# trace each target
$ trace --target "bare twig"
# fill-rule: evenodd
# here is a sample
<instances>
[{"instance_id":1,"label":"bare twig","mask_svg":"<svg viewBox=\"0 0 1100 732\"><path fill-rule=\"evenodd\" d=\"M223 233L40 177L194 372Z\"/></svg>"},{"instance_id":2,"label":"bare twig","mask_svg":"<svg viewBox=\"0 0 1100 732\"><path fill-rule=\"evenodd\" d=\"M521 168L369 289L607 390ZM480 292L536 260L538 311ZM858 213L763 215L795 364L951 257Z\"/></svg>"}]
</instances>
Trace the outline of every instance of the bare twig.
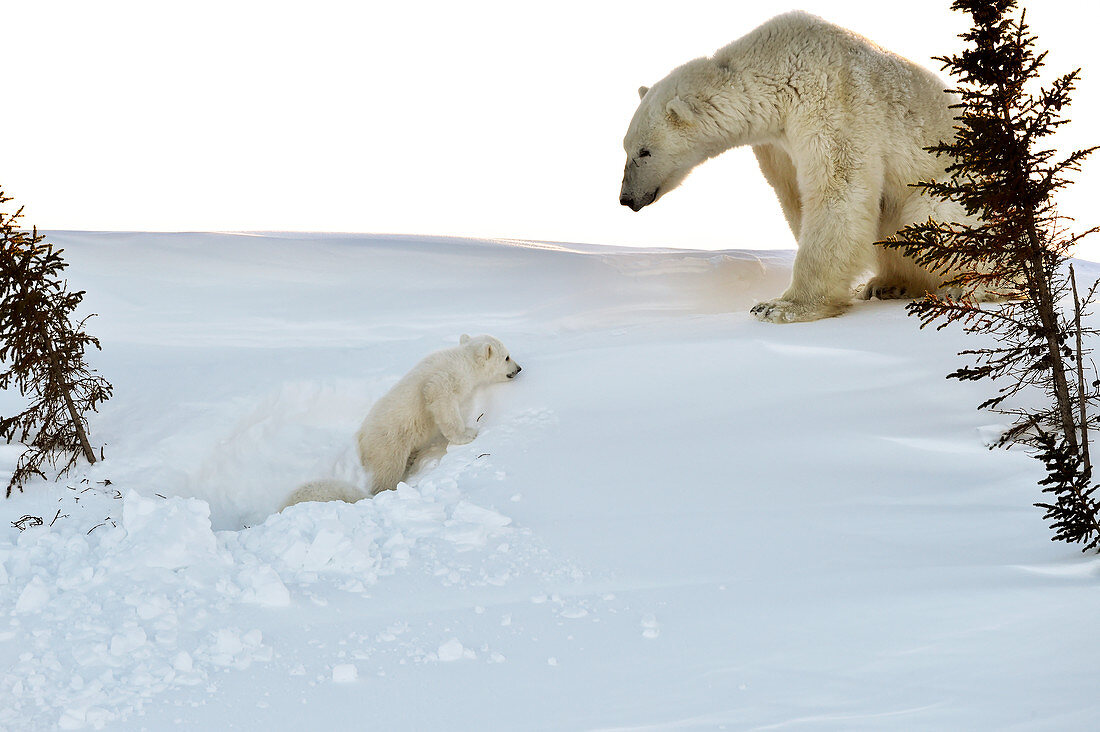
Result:
<instances>
[{"instance_id":1,"label":"bare twig","mask_svg":"<svg viewBox=\"0 0 1100 732\"><path fill-rule=\"evenodd\" d=\"M10 524L21 532L30 527L34 527L43 525L43 520L39 517L28 515L24 515L24 516Z\"/></svg>"}]
</instances>

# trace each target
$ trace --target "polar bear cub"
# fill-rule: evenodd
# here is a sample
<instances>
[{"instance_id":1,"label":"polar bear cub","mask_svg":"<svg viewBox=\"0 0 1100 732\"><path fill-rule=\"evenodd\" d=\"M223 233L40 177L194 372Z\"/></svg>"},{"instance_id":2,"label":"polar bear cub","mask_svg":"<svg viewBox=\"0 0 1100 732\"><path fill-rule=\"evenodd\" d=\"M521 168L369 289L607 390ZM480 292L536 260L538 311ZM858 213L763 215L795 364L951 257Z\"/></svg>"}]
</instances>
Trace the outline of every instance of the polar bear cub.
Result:
<instances>
[{"instance_id":1,"label":"polar bear cub","mask_svg":"<svg viewBox=\"0 0 1100 732\"><path fill-rule=\"evenodd\" d=\"M457 347L440 350L427 356L375 403L368 413L356 436L358 452L364 468L371 476L371 495L396 488L414 463L420 451L442 438L453 444L467 444L476 437L478 431L466 425L466 415L473 395L478 387L512 379L522 370L499 340L489 335L471 336L463 334ZM301 485L288 499L283 508L300 502L338 500L353 502L367 496L345 480L322 479Z\"/></svg>"},{"instance_id":2,"label":"polar bear cub","mask_svg":"<svg viewBox=\"0 0 1100 732\"><path fill-rule=\"evenodd\" d=\"M371 408L357 435L358 452L364 468L372 474L371 494L394 489L405 476L421 450L431 444L440 435L450 443L459 445L472 442L478 431L466 425L465 413L475 390L481 386L514 378L521 370L502 343L491 335L472 336L463 334L459 346L432 353L421 361Z\"/></svg>"}]
</instances>

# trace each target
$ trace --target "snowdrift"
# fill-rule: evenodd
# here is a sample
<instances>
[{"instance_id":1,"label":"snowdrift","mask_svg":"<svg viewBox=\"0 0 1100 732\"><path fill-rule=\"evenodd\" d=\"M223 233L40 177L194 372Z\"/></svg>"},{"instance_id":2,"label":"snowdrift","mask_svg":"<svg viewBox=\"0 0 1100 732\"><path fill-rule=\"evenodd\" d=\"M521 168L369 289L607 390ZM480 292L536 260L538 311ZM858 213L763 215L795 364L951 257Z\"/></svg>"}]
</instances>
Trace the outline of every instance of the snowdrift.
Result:
<instances>
[{"instance_id":1,"label":"snowdrift","mask_svg":"<svg viewBox=\"0 0 1100 732\"><path fill-rule=\"evenodd\" d=\"M756 323L746 309L781 292L790 274L791 252L635 250L591 246L390 236L255 234L137 234L56 232L49 238L66 249L72 286L85 290L91 330L105 345L92 359L116 393L90 426L107 459L0 505L0 728L489 729L754 729L1089 728L1099 710L1090 673L1100 644L1092 630L1099 562L1050 542L1038 508L1038 465L1021 452L986 449L997 420L975 410L983 387L945 381L965 336L918 331L899 303L861 302L844 318L786 327ZM371 403L426 353L456 342L462 332L498 335L525 368L520 378L482 393L479 438L433 459L399 490L354 504L304 504L273 514L293 487L311 478L356 476L352 436ZM14 466L18 449L0 447L0 479ZM11 524L26 514L44 521L21 532ZM0 413L19 402L0 393Z\"/></svg>"}]
</instances>

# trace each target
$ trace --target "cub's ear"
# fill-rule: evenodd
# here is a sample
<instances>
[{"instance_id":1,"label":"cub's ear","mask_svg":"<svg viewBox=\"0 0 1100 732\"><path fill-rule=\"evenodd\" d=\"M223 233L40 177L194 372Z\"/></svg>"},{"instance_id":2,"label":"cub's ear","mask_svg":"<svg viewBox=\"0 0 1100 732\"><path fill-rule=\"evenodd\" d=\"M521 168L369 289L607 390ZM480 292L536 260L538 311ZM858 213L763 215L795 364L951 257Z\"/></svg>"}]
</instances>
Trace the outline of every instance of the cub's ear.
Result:
<instances>
[{"instance_id":1,"label":"cub's ear","mask_svg":"<svg viewBox=\"0 0 1100 732\"><path fill-rule=\"evenodd\" d=\"M645 86L638 87L638 94L640 99L644 98L649 91L649 87Z\"/></svg>"},{"instance_id":2,"label":"cub's ear","mask_svg":"<svg viewBox=\"0 0 1100 732\"><path fill-rule=\"evenodd\" d=\"M489 343L483 343L478 349L478 357L484 361L488 362L492 355L492 345Z\"/></svg>"},{"instance_id":3,"label":"cub's ear","mask_svg":"<svg viewBox=\"0 0 1100 732\"><path fill-rule=\"evenodd\" d=\"M695 119L695 113L689 102L678 96L674 96L666 105L666 112L672 117L684 123L689 124Z\"/></svg>"},{"instance_id":4,"label":"cub's ear","mask_svg":"<svg viewBox=\"0 0 1100 732\"><path fill-rule=\"evenodd\" d=\"M470 336L467 334L462 334L460 337L460 345L464 345L470 340Z\"/></svg>"}]
</instances>

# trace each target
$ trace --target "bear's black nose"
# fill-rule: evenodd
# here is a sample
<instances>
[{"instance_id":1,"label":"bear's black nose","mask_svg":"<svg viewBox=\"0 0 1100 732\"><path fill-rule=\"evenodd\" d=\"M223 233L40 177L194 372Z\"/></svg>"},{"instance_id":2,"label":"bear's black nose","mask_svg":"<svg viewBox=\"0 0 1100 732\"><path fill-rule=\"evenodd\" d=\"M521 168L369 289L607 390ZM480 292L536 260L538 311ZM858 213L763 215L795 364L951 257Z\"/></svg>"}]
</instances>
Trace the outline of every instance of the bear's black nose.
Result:
<instances>
[{"instance_id":1,"label":"bear's black nose","mask_svg":"<svg viewBox=\"0 0 1100 732\"><path fill-rule=\"evenodd\" d=\"M629 207L632 209L634 208L634 202L632 198L628 196L621 196L619 201L621 205Z\"/></svg>"}]
</instances>

